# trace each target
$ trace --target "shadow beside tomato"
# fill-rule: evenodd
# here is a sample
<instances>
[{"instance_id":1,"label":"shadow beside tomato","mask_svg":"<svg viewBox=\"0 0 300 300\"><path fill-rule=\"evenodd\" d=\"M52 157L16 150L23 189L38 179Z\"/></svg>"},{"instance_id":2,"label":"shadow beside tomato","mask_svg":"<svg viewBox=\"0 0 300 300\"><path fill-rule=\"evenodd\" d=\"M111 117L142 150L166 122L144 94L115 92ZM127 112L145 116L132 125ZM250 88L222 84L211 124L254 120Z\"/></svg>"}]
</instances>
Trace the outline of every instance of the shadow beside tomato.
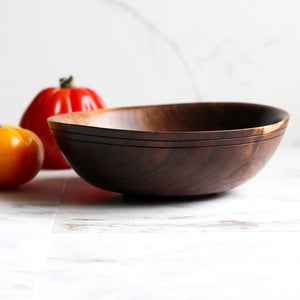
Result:
<instances>
[{"instance_id":1,"label":"shadow beside tomato","mask_svg":"<svg viewBox=\"0 0 300 300\"><path fill-rule=\"evenodd\" d=\"M76 204L93 204L111 196L114 193L93 187L79 178L70 178L62 176L62 177L39 178L35 179L30 182L18 187L12 188L0 188L0 201L2 202L6 201L28 203L46 203L57 204L61 203Z\"/></svg>"},{"instance_id":2,"label":"shadow beside tomato","mask_svg":"<svg viewBox=\"0 0 300 300\"><path fill-rule=\"evenodd\" d=\"M0 189L0 201L6 201L28 203L40 203L85 205L124 206L151 206L168 205L199 201L209 201L223 197L224 193L203 196L189 197L152 197L125 195L112 192L95 187L86 182L79 177L62 177L38 178L33 180L25 185L11 189Z\"/></svg>"}]
</instances>

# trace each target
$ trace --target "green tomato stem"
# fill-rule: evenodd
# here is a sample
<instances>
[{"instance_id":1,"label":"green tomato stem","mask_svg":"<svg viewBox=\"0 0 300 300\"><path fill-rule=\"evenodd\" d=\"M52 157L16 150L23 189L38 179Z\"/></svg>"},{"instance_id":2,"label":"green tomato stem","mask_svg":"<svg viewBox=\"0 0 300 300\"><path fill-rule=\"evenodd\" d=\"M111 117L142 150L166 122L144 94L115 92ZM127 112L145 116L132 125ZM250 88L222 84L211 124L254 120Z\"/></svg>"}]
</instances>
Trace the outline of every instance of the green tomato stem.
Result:
<instances>
[{"instance_id":1,"label":"green tomato stem","mask_svg":"<svg viewBox=\"0 0 300 300\"><path fill-rule=\"evenodd\" d=\"M65 88L69 89L72 88L73 84L73 79L74 79L72 75L68 76L70 77L64 77L59 79L60 84L60 88Z\"/></svg>"}]
</instances>

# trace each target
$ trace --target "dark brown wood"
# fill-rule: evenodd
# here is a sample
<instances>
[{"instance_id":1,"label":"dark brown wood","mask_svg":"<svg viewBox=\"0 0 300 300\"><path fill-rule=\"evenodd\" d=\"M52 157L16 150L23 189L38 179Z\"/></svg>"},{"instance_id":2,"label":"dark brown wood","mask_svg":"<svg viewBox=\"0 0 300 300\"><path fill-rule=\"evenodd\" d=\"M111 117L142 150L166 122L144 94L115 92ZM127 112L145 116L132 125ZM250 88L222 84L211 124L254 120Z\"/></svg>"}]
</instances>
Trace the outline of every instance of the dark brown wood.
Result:
<instances>
[{"instance_id":1,"label":"dark brown wood","mask_svg":"<svg viewBox=\"0 0 300 300\"><path fill-rule=\"evenodd\" d=\"M219 103L195 103L118 108L53 116L48 119L51 131L62 152L75 171L85 180L98 187L117 192L129 194L153 196L191 196L215 193L225 191L241 184L256 174L272 156L284 133L289 119L289 114L281 109L263 105L243 103Z\"/></svg>"}]
</instances>

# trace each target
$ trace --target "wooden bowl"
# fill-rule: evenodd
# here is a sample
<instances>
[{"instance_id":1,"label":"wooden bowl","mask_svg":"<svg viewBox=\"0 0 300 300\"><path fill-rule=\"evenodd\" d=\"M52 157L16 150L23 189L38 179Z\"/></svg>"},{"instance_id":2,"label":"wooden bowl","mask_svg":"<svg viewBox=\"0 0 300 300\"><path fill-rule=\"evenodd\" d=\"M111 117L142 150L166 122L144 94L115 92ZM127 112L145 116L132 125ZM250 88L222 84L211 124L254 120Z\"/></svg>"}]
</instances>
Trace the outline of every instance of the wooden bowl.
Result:
<instances>
[{"instance_id":1,"label":"wooden bowl","mask_svg":"<svg viewBox=\"0 0 300 300\"><path fill-rule=\"evenodd\" d=\"M192 196L216 193L228 190L241 184L253 176L265 165L276 149L285 131L289 117L289 113L274 107L256 104L242 103L208 103L191 103L121 108L106 109L94 111L80 112L53 116L48 119L50 129L61 151L74 170L84 179L94 185L107 190L128 194L154 196Z\"/></svg>"}]
</instances>

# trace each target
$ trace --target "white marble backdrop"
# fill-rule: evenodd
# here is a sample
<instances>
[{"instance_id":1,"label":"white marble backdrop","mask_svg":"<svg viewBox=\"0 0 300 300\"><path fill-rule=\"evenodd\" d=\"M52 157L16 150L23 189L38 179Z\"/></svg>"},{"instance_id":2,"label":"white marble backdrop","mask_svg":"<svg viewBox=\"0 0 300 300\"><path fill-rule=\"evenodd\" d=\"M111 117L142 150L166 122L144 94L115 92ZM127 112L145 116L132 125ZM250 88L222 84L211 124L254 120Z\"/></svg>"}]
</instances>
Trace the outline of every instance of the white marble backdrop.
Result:
<instances>
[{"instance_id":1,"label":"white marble backdrop","mask_svg":"<svg viewBox=\"0 0 300 300\"><path fill-rule=\"evenodd\" d=\"M274 105L288 110L292 116L288 132L283 141L283 145L300 146L300 137L298 130L300 123L300 36L299 1L287 0L151 0L45 0L9 1L0 1L0 123L17 124L23 111L38 91L47 86L56 85L59 77L73 74L77 85L89 86L97 91L111 107L132 105L196 101L249 101Z\"/></svg>"}]
</instances>

